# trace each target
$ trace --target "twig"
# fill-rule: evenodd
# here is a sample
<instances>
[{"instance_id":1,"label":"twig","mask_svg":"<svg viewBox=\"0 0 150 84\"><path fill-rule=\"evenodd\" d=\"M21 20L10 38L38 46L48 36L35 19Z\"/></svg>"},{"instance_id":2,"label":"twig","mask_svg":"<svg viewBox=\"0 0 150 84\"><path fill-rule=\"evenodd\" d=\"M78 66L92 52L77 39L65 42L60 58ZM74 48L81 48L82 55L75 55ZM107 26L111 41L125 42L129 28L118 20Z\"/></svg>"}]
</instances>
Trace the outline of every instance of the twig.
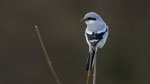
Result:
<instances>
[{"instance_id":1,"label":"twig","mask_svg":"<svg viewBox=\"0 0 150 84\"><path fill-rule=\"evenodd\" d=\"M45 55L47 62L49 67L52 72L52 73L55 78L57 82L57 84L61 84L61 83L52 65L52 64L51 60L50 60L47 52L45 48L44 44L42 40L42 38L40 34L40 32L37 25L35 25L35 29L39 39L40 43Z\"/></svg>"},{"instance_id":2,"label":"twig","mask_svg":"<svg viewBox=\"0 0 150 84\"><path fill-rule=\"evenodd\" d=\"M89 84L89 80L91 75L91 67L92 55L92 53L94 52L90 51L89 61L90 59L89 64L89 66L87 78L87 84Z\"/></svg>"},{"instance_id":3,"label":"twig","mask_svg":"<svg viewBox=\"0 0 150 84\"><path fill-rule=\"evenodd\" d=\"M93 80L93 84L96 84L96 74L97 76L96 69L96 57L97 55L95 53L94 63L94 67Z\"/></svg>"}]
</instances>

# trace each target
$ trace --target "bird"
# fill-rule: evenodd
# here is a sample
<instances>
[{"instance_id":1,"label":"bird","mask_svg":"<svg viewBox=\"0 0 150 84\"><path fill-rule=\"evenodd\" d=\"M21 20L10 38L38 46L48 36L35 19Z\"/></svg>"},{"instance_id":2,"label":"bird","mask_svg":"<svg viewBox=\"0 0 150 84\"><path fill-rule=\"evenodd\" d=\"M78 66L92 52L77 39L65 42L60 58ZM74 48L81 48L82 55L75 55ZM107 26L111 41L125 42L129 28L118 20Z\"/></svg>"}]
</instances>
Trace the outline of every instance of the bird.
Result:
<instances>
[{"instance_id":1,"label":"bird","mask_svg":"<svg viewBox=\"0 0 150 84\"><path fill-rule=\"evenodd\" d=\"M101 17L101 16L94 12L90 12L86 13L84 17L81 21L84 21L85 22L87 26L85 30L85 35L86 41L89 47L89 55L87 61L86 67L86 71L89 71L89 68L92 70L93 67L95 54L97 53L98 48L99 48L101 49L104 45L107 39L109 31L108 32L108 27ZM90 61L90 55L92 55L92 59ZM91 62L91 65L89 65L90 63L88 62Z\"/></svg>"}]
</instances>

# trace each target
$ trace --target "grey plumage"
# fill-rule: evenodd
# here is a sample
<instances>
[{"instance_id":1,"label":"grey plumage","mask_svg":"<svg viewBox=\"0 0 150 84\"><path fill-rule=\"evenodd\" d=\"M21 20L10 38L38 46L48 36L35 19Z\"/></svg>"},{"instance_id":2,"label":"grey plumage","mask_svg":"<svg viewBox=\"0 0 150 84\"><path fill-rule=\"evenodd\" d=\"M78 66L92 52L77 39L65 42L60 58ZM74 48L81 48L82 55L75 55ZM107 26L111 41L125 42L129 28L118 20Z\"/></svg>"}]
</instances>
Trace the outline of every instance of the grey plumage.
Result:
<instances>
[{"instance_id":1,"label":"grey plumage","mask_svg":"<svg viewBox=\"0 0 150 84\"><path fill-rule=\"evenodd\" d=\"M91 69L92 69L94 61L93 62L94 58L94 57L97 51L98 47L101 48L103 47L106 41L108 34L108 27L100 16L94 12L90 12L86 14L82 20L85 21L86 25L87 23L87 29L86 27L85 34L86 40L89 46L89 52L92 51L92 58ZM87 65L86 69L89 70L89 56L88 58Z\"/></svg>"}]
</instances>

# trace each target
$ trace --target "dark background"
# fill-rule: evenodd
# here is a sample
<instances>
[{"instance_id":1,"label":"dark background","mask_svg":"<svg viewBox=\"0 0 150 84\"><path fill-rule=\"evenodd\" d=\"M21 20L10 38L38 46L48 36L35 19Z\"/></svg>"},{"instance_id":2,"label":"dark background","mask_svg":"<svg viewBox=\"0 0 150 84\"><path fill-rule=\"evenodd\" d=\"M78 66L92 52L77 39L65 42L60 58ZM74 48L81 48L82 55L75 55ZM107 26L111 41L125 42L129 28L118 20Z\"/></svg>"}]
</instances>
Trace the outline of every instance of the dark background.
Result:
<instances>
[{"instance_id":1,"label":"dark background","mask_svg":"<svg viewBox=\"0 0 150 84\"><path fill-rule=\"evenodd\" d=\"M42 37L50 58L57 73L61 80L62 84L86 84L86 77L87 73L85 70L86 59L88 55L88 46L85 40L84 32L86 25L80 21L87 12L93 11L99 13L109 27L109 34L108 39L105 46L100 50L99 48L97 59L97 73L97 84L150 84L150 19L150 0L0 0L0 84L57 84L51 72L48 67L44 54L42 50L34 28L35 24L39 26Z\"/></svg>"}]
</instances>

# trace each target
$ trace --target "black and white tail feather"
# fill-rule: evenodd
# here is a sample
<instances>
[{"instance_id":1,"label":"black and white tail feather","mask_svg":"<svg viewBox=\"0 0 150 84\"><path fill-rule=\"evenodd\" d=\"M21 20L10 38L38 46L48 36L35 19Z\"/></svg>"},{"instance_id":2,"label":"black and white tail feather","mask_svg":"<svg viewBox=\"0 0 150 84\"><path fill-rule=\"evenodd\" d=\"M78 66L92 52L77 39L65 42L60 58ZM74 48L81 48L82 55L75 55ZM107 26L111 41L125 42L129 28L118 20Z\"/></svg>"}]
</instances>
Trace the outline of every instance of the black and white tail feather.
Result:
<instances>
[{"instance_id":1,"label":"black and white tail feather","mask_svg":"<svg viewBox=\"0 0 150 84\"><path fill-rule=\"evenodd\" d=\"M92 70L93 67L93 64L94 64L94 57L95 57L95 54L97 54L95 53L95 50L93 50L89 52L89 55L87 59L87 64L86 64L86 71L88 71L89 70L90 59L91 59L91 65L90 65L91 68L90 68ZM91 56L92 55L92 56ZM92 58L91 58L92 57Z\"/></svg>"}]
</instances>

